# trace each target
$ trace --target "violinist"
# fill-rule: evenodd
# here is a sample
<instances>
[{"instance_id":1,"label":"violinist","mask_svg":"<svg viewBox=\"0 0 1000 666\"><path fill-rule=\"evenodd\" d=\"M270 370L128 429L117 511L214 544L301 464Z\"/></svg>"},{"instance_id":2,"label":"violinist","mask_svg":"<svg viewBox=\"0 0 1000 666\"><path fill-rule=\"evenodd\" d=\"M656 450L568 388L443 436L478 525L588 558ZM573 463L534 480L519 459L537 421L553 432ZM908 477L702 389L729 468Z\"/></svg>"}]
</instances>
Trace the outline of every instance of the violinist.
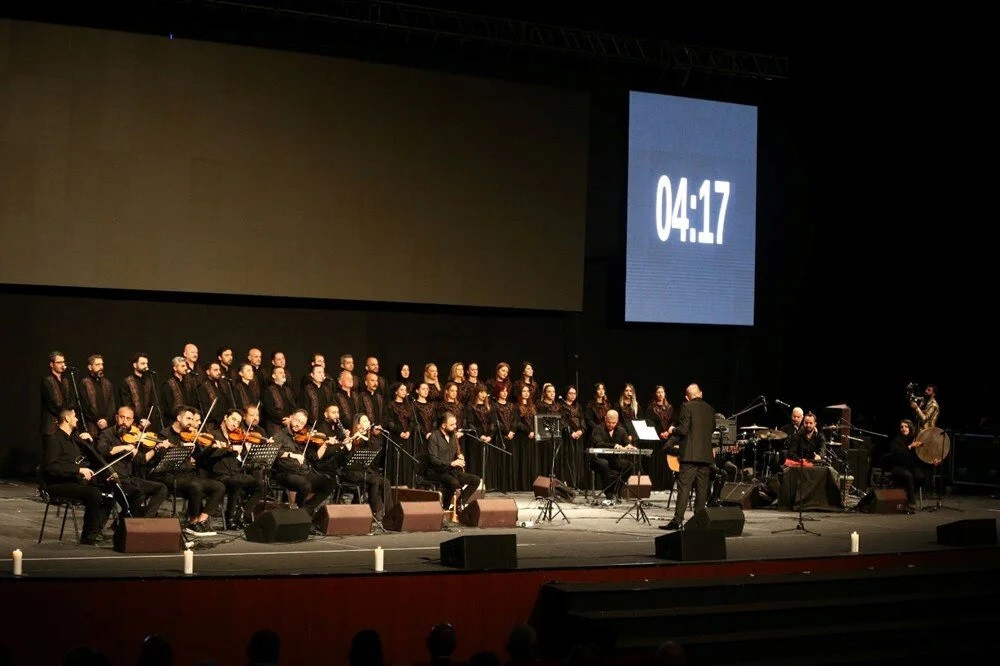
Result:
<instances>
[{"instance_id":1,"label":"violinist","mask_svg":"<svg viewBox=\"0 0 1000 666\"><path fill-rule=\"evenodd\" d=\"M105 429L114 422L116 405L114 388L112 384L104 375L104 361L101 355L96 354L88 357L87 365L88 371L87 376L81 379L80 386L81 411L88 432L95 438Z\"/></svg>"},{"instance_id":2,"label":"violinist","mask_svg":"<svg viewBox=\"0 0 1000 666\"><path fill-rule=\"evenodd\" d=\"M290 415L296 408L296 398L292 388L288 383L286 371L284 367L277 366L272 369L271 382L265 390L263 396L264 418L264 427L270 435L287 427Z\"/></svg>"},{"instance_id":3,"label":"violinist","mask_svg":"<svg viewBox=\"0 0 1000 666\"><path fill-rule=\"evenodd\" d=\"M358 413L352 423L351 433L342 446L335 451L339 477L342 482L358 485L366 489L368 503L374 517L380 522L384 515L384 503L387 486L383 472L385 456L385 448L381 447L372 440L370 434L374 428L365 413ZM364 449L373 449L378 447L380 451L369 467L353 462L352 452ZM361 497L354 497L351 503L360 504ZM318 456L330 455L321 451L317 451Z\"/></svg>"},{"instance_id":4,"label":"violinist","mask_svg":"<svg viewBox=\"0 0 1000 666\"><path fill-rule=\"evenodd\" d=\"M137 472L145 465L147 458L152 458L157 441L155 433L151 432L142 433L134 424L134 414L131 407L122 406L115 412L115 427L105 429L97 441L96 450L108 462L121 458L123 454L130 452L134 455L119 460L109 469L117 476L117 481L126 496L130 512L133 517L155 517L168 492L166 485L160 482L144 479Z\"/></svg>"},{"instance_id":5,"label":"violinist","mask_svg":"<svg viewBox=\"0 0 1000 666\"><path fill-rule=\"evenodd\" d=\"M193 458L189 457L177 470L154 473L150 471L148 478L165 484L174 493L187 498L187 521L183 532L192 536L214 536L215 532L210 529L210 516L222 502L226 489L225 485L218 481L200 476L195 466ZM177 409L173 423L160 432L160 442L146 464L148 470L154 470L162 455L162 451L172 446L183 446L195 453L194 437L197 433L194 423L195 408L188 406L182 406Z\"/></svg>"},{"instance_id":6,"label":"violinist","mask_svg":"<svg viewBox=\"0 0 1000 666\"><path fill-rule=\"evenodd\" d=\"M311 516L333 490L336 484L330 477L317 473L306 464L306 455L309 449L316 446L308 440L313 433L308 426L308 416L305 410L299 409L291 413L288 426L274 435L275 440L280 444L280 450L273 467L275 481L284 488L296 492L296 506L305 509Z\"/></svg>"},{"instance_id":7,"label":"violinist","mask_svg":"<svg viewBox=\"0 0 1000 666\"><path fill-rule=\"evenodd\" d=\"M238 377L233 386L233 408L242 412L249 406L257 405L261 400L260 386L255 377L255 372L252 364L248 362L239 363Z\"/></svg>"},{"instance_id":8,"label":"violinist","mask_svg":"<svg viewBox=\"0 0 1000 666\"><path fill-rule=\"evenodd\" d=\"M299 407L306 411L308 421L311 423L318 420L326 406L334 402L334 389L331 383L326 381L325 366L317 365L312 368L309 377L310 381L304 385L299 396Z\"/></svg>"},{"instance_id":9,"label":"violinist","mask_svg":"<svg viewBox=\"0 0 1000 666\"><path fill-rule=\"evenodd\" d=\"M479 487L481 477L465 472L465 461L458 443L457 428L457 420L453 414L447 413L443 418L439 428L432 433L428 441L428 455L426 459L426 470L424 474L425 478L443 485L442 501L445 509L451 508L449 504L456 491L463 487L460 504L464 505ZM455 507L456 511L461 507Z\"/></svg>"},{"instance_id":10,"label":"violinist","mask_svg":"<svg viewBox=\"0 0 1000 666\"><path fill-rule=\"evenodd\" d=\"M94 470L90 467L81 465L82 458L78 440L93 441L88 433L75 434L78 420L75 410L66 405L59 409L57 429L43 438L42 466L41 472L50 496L81 501L85 508L81 544L95 545L104 539L102 531L110 513L112 502L107 499L99 485L88 483L94 476Z\"/></svg>"},{"instance_id":11,"label":"violinist","mask_svg":"<svg viewBox=\"0 0 1000 666\"><path fill-rule=\"evenodd\" d=\"M196 404L198 399L196 387L188 379L189 367L184 357L178 356L172 359L172 374L162 386L162 395L167 414L174 414L179 406Z\"/></svg>"},{"instance_id":12,"label":"violinist","mask_svg":"<svg viewBox=\"0 0 1000 666\"><path fill-rule=\"evenodd\" d=\"M198 466L209 478L224 484L227 496L226 511L226 525L231 529L240 530L252 521L252 510L265 496L267 487L262 478L256 478L244 470L240 458L245 449L246 431L240 427L243 421L241 413L235 409L229 409L224 415L219 428L208 428L215 441L208 445L198 444L202 449L202 454L197 458Z\"/></svg>"},{"instance_id":13,"label":"violinist","mask_svg":"<svg viewBox=\"0 0 1000 666\"><path fill-rule=\"evenodd\" d=\"M132 359L132 372L121 383L119 387L118 406L127 405L131 407L134 413L142 417L139 422L139 426L147 428L151 425L142 415L149 414L151 408L155 405L153 381L152 376L154 372L150 370L148 354L140 352L134 355Z\"/></svg>"}]
</instances>

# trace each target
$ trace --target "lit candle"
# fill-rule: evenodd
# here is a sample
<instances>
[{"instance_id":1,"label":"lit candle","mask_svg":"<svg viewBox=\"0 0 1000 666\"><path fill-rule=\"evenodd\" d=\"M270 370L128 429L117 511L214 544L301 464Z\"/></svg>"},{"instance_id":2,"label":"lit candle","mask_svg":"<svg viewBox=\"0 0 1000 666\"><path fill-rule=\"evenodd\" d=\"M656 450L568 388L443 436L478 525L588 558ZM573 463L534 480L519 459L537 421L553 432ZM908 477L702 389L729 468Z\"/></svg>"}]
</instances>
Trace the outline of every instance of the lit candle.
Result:
<instances>
[{"instance_id":1,"label":"lit candle","mask_svg":"<svg viewBox=\"0 0 1000 666\"><path fill-rule=\"evenodd\" d=\"M13 576L21 576L23 571L23 555L21 549L16 549L12 552L13 568Z\"/></svg>"},{"instance_id":2,"label":"lit candle","mask_svg":"<svg viewBox=\"0 0 1000 666\"><path fill-rule=\"evenodd\" d=\"M859 532L855 531L851 533L851 553L859 553Z\"/></svg>"},{"instance_id":3,"label":"lit candle","mask_svg":"<svg viewBox=\"0 0 1000 666\"><path fill-rule=\"evenodd\" d=\"M193 551L189 548L185 550L183 555L184 559L183 569L183 573L187 575L192 575L194 567L193 558Z\"/></svg>"},{"instance_id":4,"label":"lit candle","mask_svg":"<svg viewBox=\"0 0 1000 666\"><path fill-rule=\"evenodd\" d=\"M384 572L384 551L381 546L377 546L374 550L374 568L375 572Z\"/></svg>"}]
</instances>

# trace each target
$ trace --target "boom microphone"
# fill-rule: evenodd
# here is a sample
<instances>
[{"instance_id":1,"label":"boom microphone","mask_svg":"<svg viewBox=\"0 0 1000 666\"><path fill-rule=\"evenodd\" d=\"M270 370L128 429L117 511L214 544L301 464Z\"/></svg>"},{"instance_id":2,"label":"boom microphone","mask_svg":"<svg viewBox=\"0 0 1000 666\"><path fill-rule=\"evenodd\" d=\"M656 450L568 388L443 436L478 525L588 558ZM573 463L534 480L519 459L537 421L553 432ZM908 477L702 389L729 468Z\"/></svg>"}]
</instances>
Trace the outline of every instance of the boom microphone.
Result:
<instances>
[{"instance_id":1,"label":"boom microphone","mask_svg":"<svg viewBox=\"0 0 1000 666\"><path fill-rule=\"evenodd\" d=\"M787 408L791 408L791 405L779 399L775 399L774 402L779 405L781 405Z\"/></svg>"}]
</instances>

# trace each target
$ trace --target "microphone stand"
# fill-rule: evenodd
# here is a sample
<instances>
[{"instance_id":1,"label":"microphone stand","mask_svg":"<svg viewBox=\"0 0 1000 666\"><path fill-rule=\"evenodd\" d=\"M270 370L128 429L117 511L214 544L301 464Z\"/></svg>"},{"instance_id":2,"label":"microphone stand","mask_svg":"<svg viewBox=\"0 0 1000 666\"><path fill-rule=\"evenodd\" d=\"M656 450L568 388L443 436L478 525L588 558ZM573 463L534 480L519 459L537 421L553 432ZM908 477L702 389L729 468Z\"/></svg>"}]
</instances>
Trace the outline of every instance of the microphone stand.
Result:
<instances>
[{"instance_id":1,"label":"microphone stand","mask_svg":"<svg viewBox=\"0 0 1000 666\"><path fill-rule=\"evenodd\" d=\"M493 410L494 414L497 435L497 439L502 445L501 450L508 455L512 456L512 453L507 449L506 445L505 436L502 430L499 418L499 413L494 404ZM502 495L507 496L509 488L506 483L508 476L503 470L498 470L500 479L499 488ZM485 472L485 464L484 466L484 474Z\"/></svg>"},{"instance_id":2,"label":"microphone stand","mask_svg":"<svg viewBox=\"0 0 1000 666\"><path fill-rule=\"evenodd\" d=\"M149 374L153 375L153 379L151 381L153 397L153 407L157 411L159 423L159 430L163 430L164 426L162 410L160 407L158 393L156 387L156 380L158 377L156 372L152 370L146 370ZM151 408L150 417L152 413L152 409Z\"/></svg>"},{"instance_id":3,"label":"microphone stand","mask_svg":"<svg viewBox=\"0 0 1000 666\"><path fill-rule=\"evenodd\" d=\"M801 497L802 479L799 479L795 490L795 502L798 506L798 523L792 528L777 530L772 531L772 534L793 531L812 534L820 537L820 534L810 530L805 527L804 522L803 509ZM802 437L797 437L796 447L800 466L798 467L800 475L804 473L805 466L803 465L802 454Z\"/></svg>"},{"instance_id":4,"label":"microphone stand","mask_svg":"<svg viewBox=\"0 0 1000 666\"><path fill-rule=\"evenodd\" d=\"M412 430L416 433L416 438L411 438L411 445L413 449L413 455L408 455L414 462L411 471L411 478L408 485L415 486L416 476L416 471L420 461L416 458L417 448L416 450L418 440L426 449L426 443L422 431L422 425L415 407L416 399L410 399L411 411L413 418Z\"/></svg>"},{"instance_id":5,"label":"microphone stand","mask_svg":"<svg viewBox=\"0 0 1000 666\"><path fill-rule=\"evenodd\" d=\"M512 456L512 453L504 448L499 447L489 442L485 441L478 436L474 428L463 430L463 431L466 436L480 443L483 447L483 473L484 495L487 487L485 474L488 449L491 448L507 456Z\"/></svg>"}]
</instances>

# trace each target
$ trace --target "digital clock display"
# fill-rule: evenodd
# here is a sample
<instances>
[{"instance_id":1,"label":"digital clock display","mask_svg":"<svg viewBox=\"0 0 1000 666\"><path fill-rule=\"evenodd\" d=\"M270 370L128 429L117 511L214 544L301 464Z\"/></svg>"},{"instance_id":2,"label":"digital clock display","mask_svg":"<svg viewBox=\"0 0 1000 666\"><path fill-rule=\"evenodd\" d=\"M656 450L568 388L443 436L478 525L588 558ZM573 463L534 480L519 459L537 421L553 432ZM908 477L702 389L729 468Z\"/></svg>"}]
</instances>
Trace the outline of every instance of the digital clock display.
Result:
<instances>
[{"instance_id":1,"label":"digital clock display","mask_svg":"<svg viewBox=\"0 0 1000 666\"><path fill-rule=\"evenodd\" d=\"M756 227L757 107L632 91L629 106L629 132L625 306L625 321L636 322L753 325Z\"/></svg>"}]
</instances>

